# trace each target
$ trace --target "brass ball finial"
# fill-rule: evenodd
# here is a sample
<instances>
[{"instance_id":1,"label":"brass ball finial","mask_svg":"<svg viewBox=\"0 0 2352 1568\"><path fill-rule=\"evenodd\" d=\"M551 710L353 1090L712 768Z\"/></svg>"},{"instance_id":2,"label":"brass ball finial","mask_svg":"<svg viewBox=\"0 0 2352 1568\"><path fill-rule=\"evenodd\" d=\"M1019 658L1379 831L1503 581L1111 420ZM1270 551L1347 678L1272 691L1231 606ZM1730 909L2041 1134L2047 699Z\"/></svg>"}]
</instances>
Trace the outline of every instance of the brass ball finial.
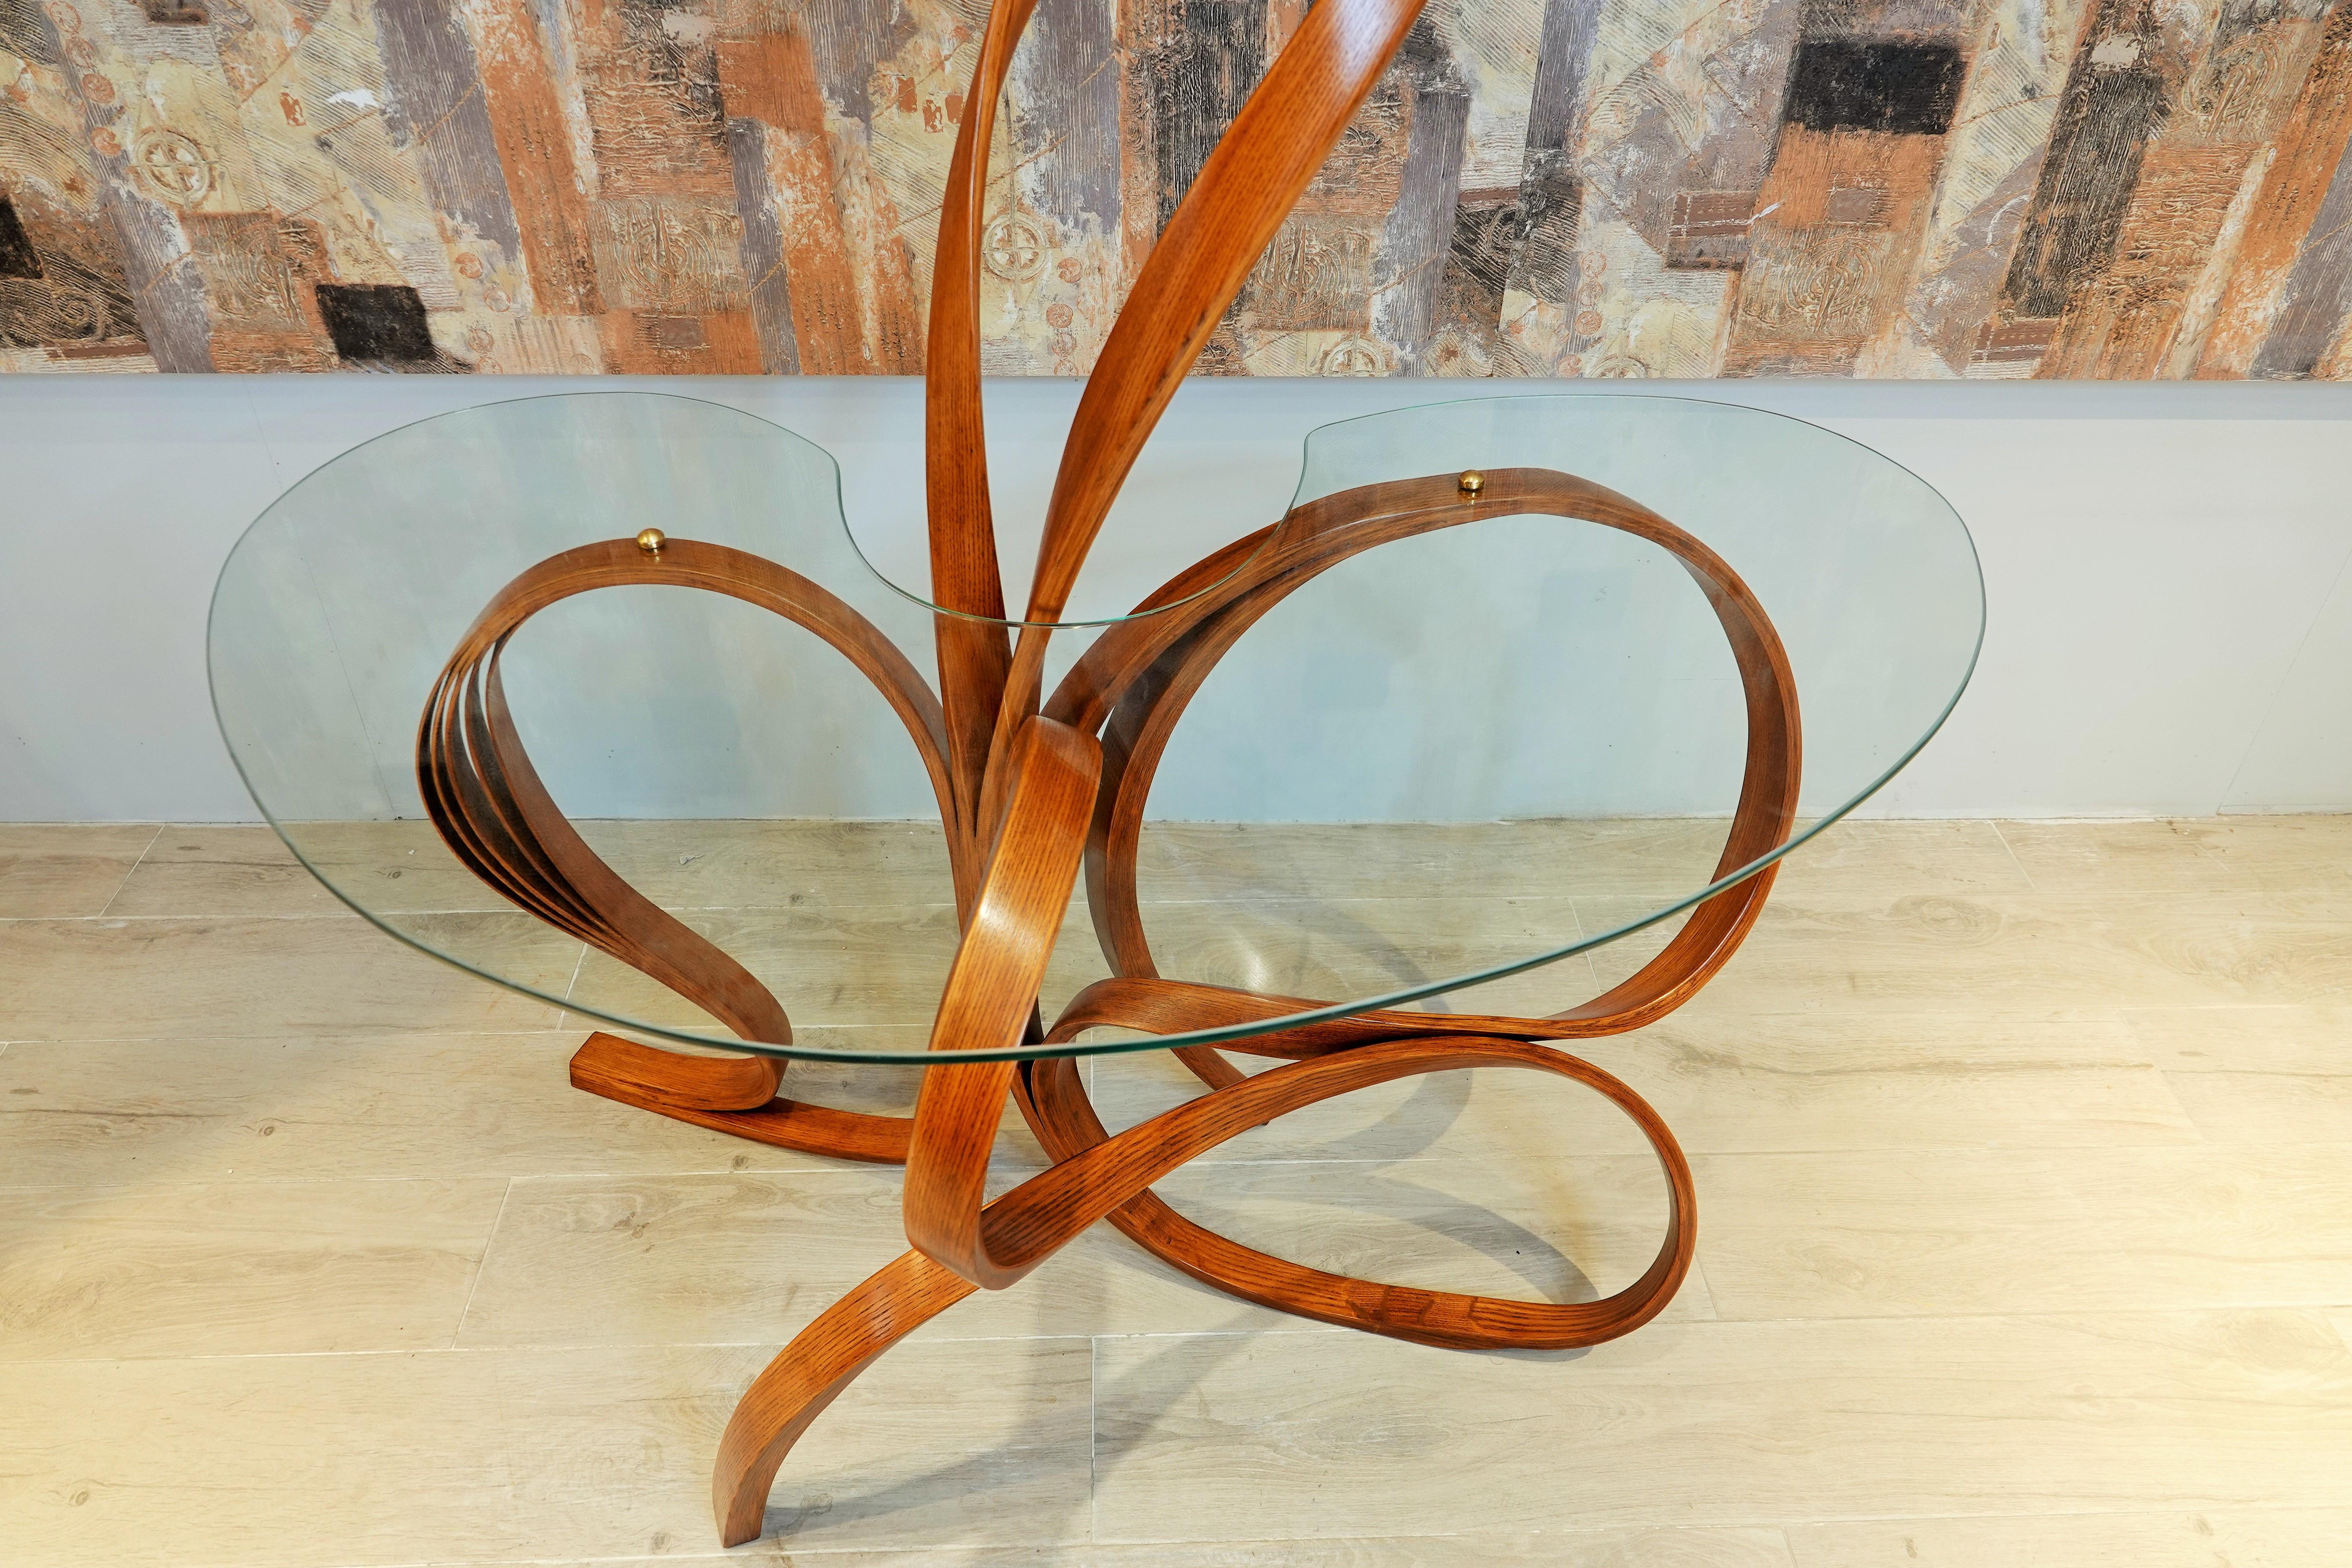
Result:
<instances>
[{"instance_id":1,"label":"brass ball finial","mask_svg":"<svg viewBox=\"0 0 2352 1568\"><path fill-rule=\"evenodd\" d=\"M636 537L636 542L641 550L649 554L658 554L666 542L666 536L659 529L648 528L640 531Z\"/></svg>"},{"instance_id":2,"label":"brass ball finial","mask_svg":"<svg viewBox=\"0 0 2352 1568\"><path fill-rule=\"evenodd\" d=\"M1458 483L1460 490L1465 496L1476 497L1482 493L1486 485L1486 478L1482 472L1474 469L1463 471L1459 478Z\"/></svg>"}]
</instances>

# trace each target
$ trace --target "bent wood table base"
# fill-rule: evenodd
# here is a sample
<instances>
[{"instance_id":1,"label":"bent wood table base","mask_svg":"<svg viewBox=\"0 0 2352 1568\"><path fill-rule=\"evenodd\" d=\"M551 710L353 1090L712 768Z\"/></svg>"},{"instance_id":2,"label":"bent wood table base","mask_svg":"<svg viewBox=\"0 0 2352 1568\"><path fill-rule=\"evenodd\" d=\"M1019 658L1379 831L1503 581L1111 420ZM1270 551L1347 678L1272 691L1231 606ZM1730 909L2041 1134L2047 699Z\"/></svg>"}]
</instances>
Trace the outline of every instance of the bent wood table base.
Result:
<instances>
[{"instance_id":1,"label":"bent wood table base","mask_svg":"<svg viewBox=\"0 0 2352 1568\"><path fill-rule=\"evenodd\" d=\"M577 1088L713 1131L829 1157L903 1165L904 1254L816 1317L744 1391L717 1449L711 1500L726 1543L752 1540L793 1447L867 1364L973 1290L1011 1289L1100 1220L1191 1278L1238 1300L1374 1334L1469 1351L1586 1346L1633 1331L1665 1309L1691 1270L1697 1214L1690 1168L1670 1131L1633 1089L1575 1055L1576 1043L1643 1027L1692 999L1746 940L1798 830L1801 729L1792 663L1751 582L1808 658L1815 826L1853 808L1935 732L1966 679L1982 628L1980 580L1958 520L1917 479L1835 437L1766 415L1663 399L1497 399L1353 420L1308 438L1302 496L1282 517L1204 555L1108 625L1069 613L1079 574L1155 424L1414 27L1423 0L1315 0L1296 25L1144 255L1127 235L1124 298L1078 400L1023 597L1009 595L990 508L980 340L983 244L1019 193L989 165L999 101L1034 0L992 0L939 203L923 386L929 581L913 593L875 573L846 528L835 465L812 443L717 405L632 394L526 399L441 416L366 442L272 503L224 566L207 636L221 731L264 813L328 887L400 939L523 992L593 1006L514 958L506 926L424 914L349 846L415 812L382 745L410 731L419 802L458 861L506 900L698 1007L710 1024L590 1035L570 1062ZM1590 947L1571 926L1472 969L1443 958L1412 984L1317 997L1259 994L1162 966L1138 886L1141 832L1172 739L1228 657L1269 616L1297 630L1315 595L1384 564L1412 570L1491 539L1466 594L1391 574L1380 605L1487 605L1530 635L1412 642L1447 660L1484 658L1510 704L1478 767L1431 769L1465 793L1424 816L1478 821L1573 805L1731 814L1709 878L1637 921L1680 920L1629 979L1538 1017L1397 1010ZM804 1096L793 1058L909 1058L795 1042L788 986L724 950L736 923L688 924L608 865L559 806L539 763L563 754L625 816L644 782L675 778L716 816L790 814L844 775L799 737L862 735L867 713L782 712L782 736L754 734L736 702L864 700L793 634L784 682L735 666L740 605L783 618L850 663L893 710L937 803L958 929L911 1115L870 1115ZM1520 1300L1354 1278L1242 1244L1177 1212L1155 1184L1246 1130L1368 1086L1474 1068L1544 1074L1608 1100L1651 1144L1668 1193L1664 1235L1638 1279L1598 1301ZM1299 702L1308 728L1344 737L1350 769L1415 732L1458 734L1465 713L1412 710L1437 682L1418 668L1397 713L1333 707L1313 683L1250 683L1244 710ZM1202 1084L1185 1104L1116 1132L1091 1102L1077 1056L1165 1048ZM1080 880L1108 975L1048 1013L1040 983ZM1047 1168L992 1199L985 1174L1009 1100L1034 1132ZM1729 648L1739 696L1653 647L1595 649L1604 625L1713 654L1703 601ZM1610 717L1610 766L1517 776L1567 749L1553 725ZM676 657L713 682L693 694L629 683ZM1076 623L1100 629L1048 679L1052 639ZM716 770L681 752L713 723L731 744ZM1721 738L1741 757L1736 799L1707 752ZM602 640L625 621L631 662L622 681ZM1548 624L1567 601L1602 606L1580 626ZM617 999L599 1015L626 1029L646 1012ZM785 976L836 997L848 975Z\"/></svg>"},{"instance_id":2,"label":"bent wood table base","mask_svg":"<svg viewBox=\"0 0 2352 1568\"><path fill-rule=\"evenodd\" d=\"M1780 640L1748 586L1703 543L1633 500L1558 471L1509 468L1370 485L1317 500L1194 564L1097 639L1050 694L1043 689L1045 652L1093 541L1153 426L1276 233L1414 25L1423 0L1322 0L1308 9L1191 184L1140 268L1082 394L1049 502L1024 612L1009 623L991 513L980 384L980 277L996 107L1034 0L997 0L983 31L940 206L926 360L927 500L938 687L845 601L783 564L708 542L646 534L568 549L523 572L489 601L434 682L417 734L416 766L427 810L461 861L520 906L696 1003L762 1055L698 1058L594 1034L572 1060L572 1083L593 1092L738 1137L844 1158L903 1163L908 1252L821 1315L753 1382L720 1442L712 1499L727 1544L756 1537L772 1479L800 1435L862 1370L910 1331L977 1289L1006 1289L1098 1219L1198 1279L1242 1299L1332 1323L1444 1347L1584 1346L1631 1331L1664 1310L1687 1274L1695 1244L1695 1198L1687 1163L1657 1114L1625 1085L1558 1047L1649 1024L1686 1000L1726 963L1753 923L1773 878L1769 868L1707 896L1654 959L1609 993L1544 1018L1477 1017L1381 1011L1285 1025L1325 1005L1161 978L1137 901L1136 852L1151 781L1170 737L1212 668L1259 618L1329 567L1381 544L1485 519L1539 515L1619 530L1672 552L1714 607L1738 667L1747 710L1745 775L1716 881L1786 845L1794 826L1801 752L1796 691ZM850 659L890 702L928 770L944 826L961 937L938 1009L915 1114L902 1119L824 1108L781 1093L793 1036L783 1008L756 976L615 875L558 810L523 749L500 679L500 656L519 626L547 605L605 586L649 584L721 593L794 621ZM1536 1303L1400 1287L1314 1269L1244 1246L1183 1218L1150 1191L1170 1170L1248 1129L1330 1097L1406 1076L1477 1067L1529 1069L1575 1080L1616 1103L1651 1142L1668 1181L1670 1217L1654 1261L1631 1287L1597 1303ZM1192 1101L1115 1135L1104 1127L1066 1054L1085 1030L1112 1026L1160 1035L1252 1030L1222 1045L1172 1047L1206 1088ZM1079 994L1049 1027L1039 1016L1039 984L1080 870L1111 977ZM983 1192L988 1156L1009 1095L1055 1163L992 1203ZM1225 1051L1285 1058L1285 1065L1244 1077ZM953 1059L1027 1045L1026 1059Z\"/></svg>"},{"instance_id":3,"label":"bent wood table base","mask_svg":"<svg viewBox=\"0 0 2352 1568\"><path fill-rule=\"evenodd\" d=\"M1657 1113L1626 1085L1554 1043L1618 1034L1664 1016L1722 968L1753 923L1773 880L1770 867L1706 898L1654 960L1603 995L1540 1019L1375 1011L1285 1027L1276 1022L1324 1005L1159 977L1137 898L1136 855L1151 775L1187 704L1220 658L1262 615L1333 564L1382 543L1491 517L1542 515L1622 530L1672 552L1715 608L1741 674L1747 717L1746 776L1716 874L1718 879L1786 843L1793 828L1801 745L1790 665L1769 619L1734 572L1696 539L1628 498L1556 471L1501 468L1474 491L1453 474L1367 487L1302 505L1278 524L1202 561L1146 602L1171 606L1112 626L1000 743L985 769L1002 781L988 835L952 830L970 815L942 704L904 656L843 601L772 561L689 540L601 542L551 557L517 577L483 610L435 684L417 734L416 764L428 810L457 857L506 898L702 1006L746 1043L790 1047L790 1022L771 991L729 955L646 898L601 860L557 808L524 751L499 679L500 655L518 627L546 605L604 586L651 583L720 593L771 610L815 633L866 674L901 719L940 795L963 933L932 1027L934 1053L1067 1043L1105 1026L1162 1035L1268 1024L1267 1032L1175 1052L1206 1086L1195 1100L1120 1133L1107 1131L1069 1056L928 1067L912 1119L849 1112L786 1098L778 1057L690 1057L595 1033L572 1059L577 1088L738 1137L846 1159L906 1163L905 1215L911 1249L813 1321L751 1384L728 1425L714 1473L714 1506L728 1545L759 1535L768 1492L793 1442L861 1371L908 1333L977 1289L1006 1289L1098 1219L1195 1279L1241 1299L1320 1321L1436 1346L1563 1349L1627 1334L1665 1308L1686 1276L1695 1246L1696 1199L1687 1162ZM1669 1188L1669 1221L1654 1263L1627 1289L1596 1303L1531 1302L1390 1285L1314 1269L1244 1246L1184 1218L1150 1189L1173 1168L1248 1129L1334 1096L1412 1075L1479 1067L1549 1072L1596 1090L1625 1111L1654 1149ZM1115 974L1078 994L1047 1029L1038 1019L1039 982L1081 868L1100 943ZM982 1193L989 1153L1009 1095L1055 1163L992 1203ZM1245 1077L1224 1051L1285 1059L1285 1065Z\"/></svg>"}]
</instances>

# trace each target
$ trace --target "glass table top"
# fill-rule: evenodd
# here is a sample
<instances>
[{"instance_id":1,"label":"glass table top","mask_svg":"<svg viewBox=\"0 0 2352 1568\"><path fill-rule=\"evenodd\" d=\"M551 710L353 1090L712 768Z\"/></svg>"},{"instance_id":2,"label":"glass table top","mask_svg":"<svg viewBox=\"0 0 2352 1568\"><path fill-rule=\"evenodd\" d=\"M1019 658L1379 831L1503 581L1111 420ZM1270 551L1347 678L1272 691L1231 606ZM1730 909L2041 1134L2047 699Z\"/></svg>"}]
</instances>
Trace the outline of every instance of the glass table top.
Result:
<instances>
[{"instance_id":1,"label":"glass table top","mask_svg":"<svg viewBox=\"0 0 2352 1568\"><path fill-rule=\"evenodd\" d=\"M1708 594L1669 550L1632 531L1550 515L1488 515L1347 554L1279 600L1222 656L1177 722L1150 791L1138 856L1137 906L1160 976L1311 1000L1311 1010L1243 1026L1153 1037L1116 1031L959 1059L1147 1048L1223 1039L1378 1006L1536 1016L1574 1007L1640 966L1694 904L1784 854L1871 795L1934 733L1969 679L1984 621L1981 583L1967 529L1924 481L1865 447L1800 420L1673 397L1569 395L1443 403L1331 425L1310 436L1290 522L1279 496L1224 536L1274 527L1172 601L1179 604L1298 537L1316 503L1357 487L1475 470L1558 469L1619 491L1693 534L1734 571L1778 630L1802 715L1801 787L1790 841L1738 867L1719 868L1748 752L1743 679ZM959 931L932 782L898 713L845 658L805 629L739 600L665 584L608 586L551 605L511 633L501 666L516 731L557 804L612 869L764 982L792 1020L792 1045L752 1047L663 985L510 905L453 857L427 816L416 773L419 721L440 670L493 595L549 555L647 529L765 556L830 591L929 676L935 621L919 589L881 578L844 523L837 468L822 449L747 413L667 394L586 393L488 405L424 421L370 441L302 479L255 521L225 566L212 607L208 659L220 729L256 801L297 855L345 902L400 940L593 1024L658 1041L814 1058L920 1062ZM1044 1016L1115 970L1095 941L1082 874L1045 980ZM1054 686L1108 627L1055 634L1045 686ZM1007 558L1007 598L1022 598L1028 563Z\"/></svg>"}]
</instances>

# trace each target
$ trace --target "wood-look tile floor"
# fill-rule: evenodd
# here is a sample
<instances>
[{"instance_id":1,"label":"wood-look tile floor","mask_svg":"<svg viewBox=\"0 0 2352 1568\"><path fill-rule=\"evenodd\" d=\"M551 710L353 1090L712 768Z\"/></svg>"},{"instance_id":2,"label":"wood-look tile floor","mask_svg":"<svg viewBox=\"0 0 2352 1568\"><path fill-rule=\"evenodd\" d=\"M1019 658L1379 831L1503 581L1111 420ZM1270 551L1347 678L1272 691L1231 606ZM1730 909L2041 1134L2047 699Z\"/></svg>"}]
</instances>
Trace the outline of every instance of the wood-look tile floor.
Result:
<instances>
[{"instance_id":1,"label":"wood-look tile floor","mask_svg":"<svg viewBox=\"0 0 2352 1568\"><path fill-rule=\"evenodd\" d=\"M2187 822L1849 824L1799 854L1740 958L1682 1014L1585 1052L1653 1099L1691 1153L1700 1191L1698 1268L1665 1318L1583 1354L1441 1352L1288 1319L1210 1292L1098 1227L1014 1289L964 1302L881 1361L814 1428L780 1478L756 1563L1309 1568L1555 1564L1585 1568L2342 1568L2352 1539L2352 817ZM320 1568L716 1560L707 1469L728 1410L759 1364L839 1292L901 1250L897 1173L736 1142L570 1090L562 1068L583 1020L414 955L342 910L259 828L0 827L0 1563L9 1568ZM1654 1248L1664 1197L1633 1132L1567 1088L1482 1072L1417 1079L1314 1108L1219 1148L1161 1189L1203 1222L1302 1260L1404 1282L1568 1299L1626 1283ZM1157 835L1144 885L1170 969L1369 984L1635 914L1721 825L1631 824L1610 828L1196 828ZM919 829L832 832L816 857L782 825L706 825L692 854L644 826L596 830L615 863L782 974L832 961L803 1031L915 1042L953 933ZM330 875L374 878L554 999L658 1000L439 864L431 840L374 832L316 841ZM1455 1006L1552 1010L1627 973L1664 938L1654 931L1456 1000ZM1097 1100L1115 1125L1174 1104L1192 1080L1148 1054L1092 1063ZM908 1069L794 1068L811 1096L886 1110L909 1101ZM1001 1178L1034 1167L1036 1150L1008 1127Z\"/></svg>"}]
</instances>

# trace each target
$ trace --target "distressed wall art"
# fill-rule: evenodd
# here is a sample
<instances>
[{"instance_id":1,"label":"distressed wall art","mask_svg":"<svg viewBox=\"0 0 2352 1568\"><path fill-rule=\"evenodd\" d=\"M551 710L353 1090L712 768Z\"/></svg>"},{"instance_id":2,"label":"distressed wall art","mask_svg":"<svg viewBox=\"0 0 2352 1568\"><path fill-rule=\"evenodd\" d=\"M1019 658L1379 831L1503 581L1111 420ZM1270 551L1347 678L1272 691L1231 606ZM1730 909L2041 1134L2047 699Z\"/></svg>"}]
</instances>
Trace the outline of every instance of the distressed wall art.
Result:
<instances>
[{"instance_id":1,"label":"distressed wall art","mask_svg":"<svg viewBox=\"0 0 2352 1568\"><path fill-rule=\"evenodd\" d=\"M1252 374L2220 378L2352 376L2352 0L1433 0L1407 46L1244 289L1199 368ZM0 0L0 363L14 370L918 374L934 219L982 13L930 0ZM990 370L1075 375L1089 369L1135 268L1212 145L1306 9L1306 0L1041 0L1002 119L982 287Z\"/></svg>"}]
</instances>

